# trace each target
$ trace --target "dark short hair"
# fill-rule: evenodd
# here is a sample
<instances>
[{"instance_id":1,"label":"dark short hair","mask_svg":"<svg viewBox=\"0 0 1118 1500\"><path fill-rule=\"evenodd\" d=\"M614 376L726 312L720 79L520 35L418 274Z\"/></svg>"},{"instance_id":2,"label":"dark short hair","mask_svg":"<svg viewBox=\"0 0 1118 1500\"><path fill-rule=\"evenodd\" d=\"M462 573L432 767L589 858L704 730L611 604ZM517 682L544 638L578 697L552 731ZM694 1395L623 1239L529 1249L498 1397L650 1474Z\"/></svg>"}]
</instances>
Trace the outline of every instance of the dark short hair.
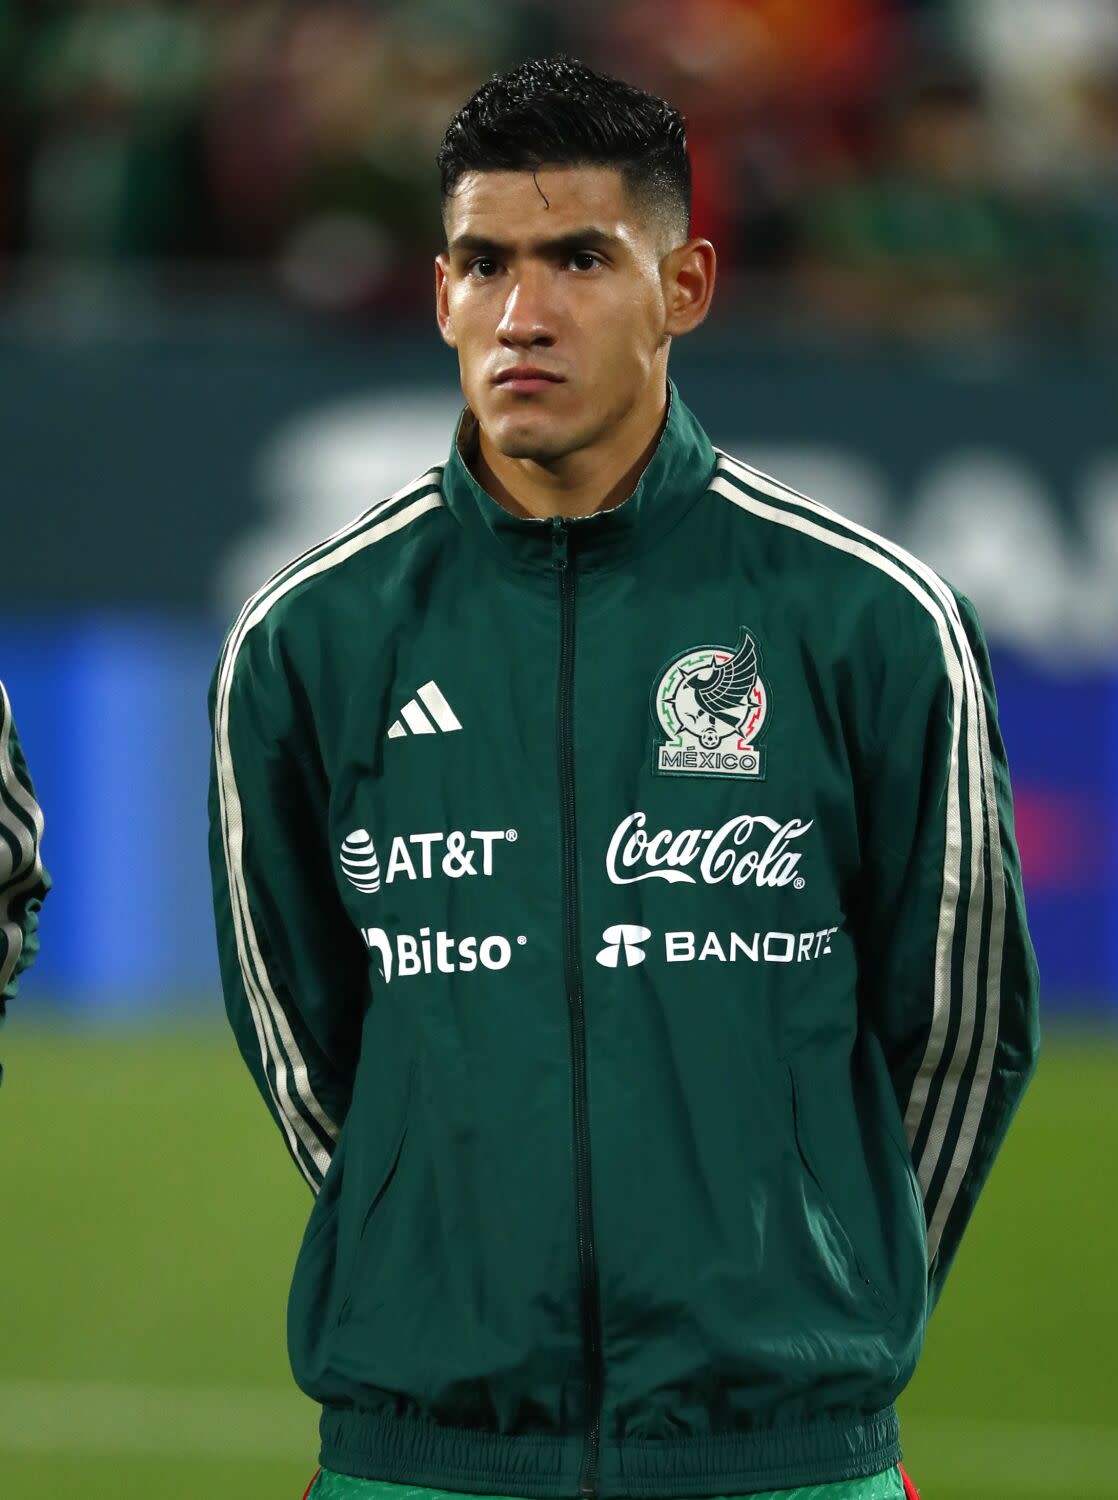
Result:
<instances>
[{"instance_id":1,"label":"dark short hair","mask_svg":"<svg viewBox=\"0 0 1118 1500\"><path fill-rule=\"evenodd\" d=\"M595 72L579 60L560 54L546 58L529 60L483 84L452 118L435 160L440 172L443 215L460 179L470 171L532 171L544 166L604 166L618 168L630 198L690 236L691 176L683 117L666 101L614 77Z\"/></svg>"}]
</instances>

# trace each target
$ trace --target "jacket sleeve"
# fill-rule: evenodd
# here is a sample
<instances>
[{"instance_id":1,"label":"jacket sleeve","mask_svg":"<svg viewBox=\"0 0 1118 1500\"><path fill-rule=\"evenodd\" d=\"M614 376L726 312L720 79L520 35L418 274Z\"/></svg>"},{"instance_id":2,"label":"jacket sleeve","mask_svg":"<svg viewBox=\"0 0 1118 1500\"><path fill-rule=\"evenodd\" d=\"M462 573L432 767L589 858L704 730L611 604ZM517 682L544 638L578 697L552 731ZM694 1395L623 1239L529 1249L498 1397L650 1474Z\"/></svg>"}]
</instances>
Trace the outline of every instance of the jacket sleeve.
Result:
<instances>
[{"instance_id":1,"label":"jacket sleeve","mask_svg":"<svg viewBox=\"0 0 1118 1500\"><path fill-rule=\"evenodd\" d=\"M0 682L0 1017L4 1015L6 1001L16 995L18 976L31 965L38 952L38 914L52 881L42 865L41 846L44 822L19 743L7 693Z\"/></svg>"},{"instance_id":2,"label":"jacket sleeve","mask_svg":"<svg viewBox=\"0 0 1118 1500\"><path fill-rule=\"evenodd\" d=\"M938 608L923 615L918 631L893 635L879 701L880 730L864 797L861 992L888 1066L924 1203L929 1257L929 1311L934 1307L972 1211L1038 1058L1038 972L1026 924L1008 772L986 644L970 601L939 583Z\"/></svg>"},{"instance_id":3,"label":"jacket sleeve","mask_svg":"<svg viewBox=\"0 0 1118 1500\"><path fill-rule=\"evenodd\" d=\"M328 788L314 742L309 711L267 621L247 634L235 627L226 643L211 684L210 856L219 962L226 1010L241 1053L294 1159L314 1192L321 1186L350 1103L368 983L365 950L342 905L332 872L327 833Z\"/></svg>"}]
</instances>

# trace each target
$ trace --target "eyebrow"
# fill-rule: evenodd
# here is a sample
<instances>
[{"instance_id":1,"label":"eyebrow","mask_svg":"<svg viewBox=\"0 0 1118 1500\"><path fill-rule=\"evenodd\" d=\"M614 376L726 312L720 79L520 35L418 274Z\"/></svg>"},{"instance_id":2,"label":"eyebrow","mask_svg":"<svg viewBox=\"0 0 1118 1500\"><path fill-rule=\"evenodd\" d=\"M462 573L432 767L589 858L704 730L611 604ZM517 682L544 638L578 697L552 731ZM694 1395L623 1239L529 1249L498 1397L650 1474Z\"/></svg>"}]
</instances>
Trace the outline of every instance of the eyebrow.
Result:
<instances>
[{"instance_id":1,"label":"eyebrow","mask_svg":"<svg viewBox=\"0 0 1118 1500\"><path fill-rule=\"evenodd\" d=\"M529 252L551 256L568 255L580 250L591 249L605 251L614 251L623 248L624 242L619 238L591 225L553 238L529 242L526 248ZM517 247L482 235L465 233L454 238L447 247L451 253L468 253L506 256L516 251Z\"/></svg>"}]
</instances>

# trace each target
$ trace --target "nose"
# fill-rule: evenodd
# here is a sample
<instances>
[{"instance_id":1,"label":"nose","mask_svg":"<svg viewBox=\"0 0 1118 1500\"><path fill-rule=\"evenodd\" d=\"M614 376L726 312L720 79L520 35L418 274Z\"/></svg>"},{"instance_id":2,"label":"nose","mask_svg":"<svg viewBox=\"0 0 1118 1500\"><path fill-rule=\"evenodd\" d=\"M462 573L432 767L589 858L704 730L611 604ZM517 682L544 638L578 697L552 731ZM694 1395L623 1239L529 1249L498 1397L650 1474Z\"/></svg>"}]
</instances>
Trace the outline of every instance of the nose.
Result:
<instances>
[{"instance_id":1,"label":"nose","mask_svg":"<svg viewBox=\"0 0 1118 1500\"><path fill-rule=\"evenodd\" d=\"M502 343L509 347L548 347L554 344L556 318L550 295L550 281L545 268L524 267L517 274L509 291L497 332Z\"/></svg>"}]
</instances>

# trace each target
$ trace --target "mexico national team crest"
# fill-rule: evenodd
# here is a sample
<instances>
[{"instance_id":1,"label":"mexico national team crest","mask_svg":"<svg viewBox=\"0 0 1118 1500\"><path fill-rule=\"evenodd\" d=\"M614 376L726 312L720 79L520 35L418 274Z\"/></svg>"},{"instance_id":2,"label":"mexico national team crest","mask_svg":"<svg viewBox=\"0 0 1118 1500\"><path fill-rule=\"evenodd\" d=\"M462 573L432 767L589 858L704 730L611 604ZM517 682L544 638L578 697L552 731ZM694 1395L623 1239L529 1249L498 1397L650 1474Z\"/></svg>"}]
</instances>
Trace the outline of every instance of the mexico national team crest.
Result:
<instances>
[{"instance_id":1,"label":"mexico national team crest","mask_svg":"<svg viewBox=\"0 0 1118 1500\"><path fill-rule=\"evenodd\" d=\"M655 769L665 773L761 778L764 774L764 751L754 743L764 727L768 712L768 694L761 675L757 645L747 628L742 627L736 648L716 645L696 646L673 658L660 673L652 691L652 714L665 739L656 748Z\"/></svg>"}]
</instances>

